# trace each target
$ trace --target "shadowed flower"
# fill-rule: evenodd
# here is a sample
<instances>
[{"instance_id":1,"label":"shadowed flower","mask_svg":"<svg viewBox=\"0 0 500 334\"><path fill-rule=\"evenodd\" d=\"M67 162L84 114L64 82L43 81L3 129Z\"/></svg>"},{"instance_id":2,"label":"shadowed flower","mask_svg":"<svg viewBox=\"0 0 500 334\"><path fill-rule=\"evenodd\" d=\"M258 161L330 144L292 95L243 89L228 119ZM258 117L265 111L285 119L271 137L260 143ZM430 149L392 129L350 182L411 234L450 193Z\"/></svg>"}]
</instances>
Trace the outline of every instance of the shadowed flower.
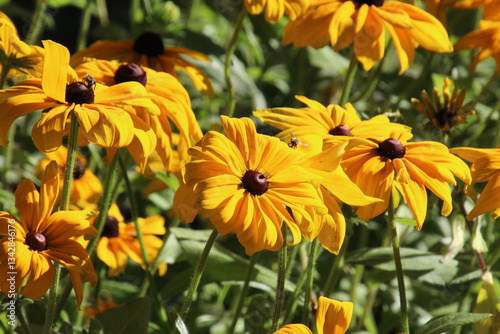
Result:
<instances>
[{"instance_id":1,"label":"shadowed flower","mask_svg":"<svg viewBox=\"0 0 500 334\"><path fill-rule=\"evenodd\" d=\"M127 112L122 106L129 105L150 108L155 107L152 103L145 88L137 82L128 82L110 87L106 87L89 79L78 81L74 72L68 65L69 59L69 52L64 46L50 41L44 41L45 55L42 78L25 80L20 83L0 92L2 94L0 118L0 145L8 145L7 133L11 125L17 118L43 108L42 118L34 125L32 132L33 141L39 150L43 152L52 152L61 146L63 137L67 134L67 121L72 111L75 115L80 125L80 134L86 142L105 147L120 147L127 146L132 140L135 128L150 128L147 124L132 112Z\"/></svg>"},{"instance_id":2,"label":"shadowed flower","mask_svg":"<svg viewBox=\"0 0 500 334\"><path fill-rule=\"evenodd\" d=\"M293 20L308 8L310 0L245 0L245 5L246 9L249 13L253 15L257 15L263 12L265 7L265 20L271 23L275 23L281 19L285 13L292 20Z\"/></svg>"},{"instance_id":3,"label":"shadowed flower","mask_svg":"<svg viewBox=\"0 0 500 334\"><path fill-rule=\"evenodd\" d=\"M106 219L105 224L96 248L98 258L106 264L109 268L108 274L111 276L117 276L123 272L129 259L141 265L142 269L146 269L145 263L142 254L140 244L137 238L137 231L134 223L126 223L116 204L111 206ZM157 237L165 234L166 230L164 226L164 218L158 215L153 215L146 218L138 218L138 222L140 226L148 258L151 264L155 259L163 243L161 239ZM160 275L164 274L166 270L166 265L160 271Z\"/></svg>"},{"instance_id":4,"label":"shadowed flower","mask_svg":"<svg viewBox=\"0 0 500 334\"><path fill-rule=\"evenodd\" d=\"M473 101L464 104L466 93L465 89L462 89L458 94L458 89L455 84L451 98L449 88L451 81L445 77L443 87L443 93L444 101L441 103L440 93L435 87L433 91L433 103L425 91L422 92L422 101L412 98L411 101L416 109L425 116L432 122L432 126L437 128L443 131L447 131L456 126L465 122L467 116L475 114L475 111L471 109Z\"/></svg>"},{"instance_id":5,"label":"shadowed flower","mask_svg":"<svg viewBox=\"0 0 500 334\"><path fill-rule=\"evenodd\" d=\"M321 296L318 302L318 309L316 315L316 326L318 334L344 334L349 326L351 321L353 310L353 302L342 302ZM303 324L292 324L282 327L273 334L312 334L312 331Z\"/></svg>"},{"instance_id":6,"label":"shadowed flower","mask_svg":"<svg viewBox=\"0 0 500 334\"><path fill-rule=\"evenodd\" d=\"M0 18L0 67L2 71L3 79L17 77L41 77L43 58L43 49L37 46L32 46L27 44L20 40L16 29L14 25L7 16L2 15Z\"/></svg>"},{"instance_id":7,"label":"shadowed flower","mask_svg":"<svg viewBox=\"0 0 500 334\"><path fill-rule=\"evenodd\" d=\"M301 239L301 230L287 208L294 210L302 215L310 224L312 219L304 207L312 207L319 213L326 213L327 209L318 196L317 189L311 182L318 184L319 177L296 165L302 155L276 138L256 133L255 125L249 118L233 119L223 116L220 118L227 136L211 131L207 133L199 144L188 151L193 158L186 166L184 178L187 185L181 185L175 196L185 196L194 190L195 204L203 217L209 218L220 234L235 232L239 241L249 255L264 249L276 251L283 245L284 237L281 231L282 223L285 222L292 235L292 244L297 244ZM181 220L187 221L180 207ZM188 214L190 210L183 210Z\"/></svg>"},{"instance_id":8,"label":"shadowed flower","mask_svg":"<svg viewBox=\"0 0 500 334\"><path fill-rule=\"evenodd\" d=\"M77 152L73 174L73 179L70 192L71 194L70 201L78 207L84 208L87 203L98 203L103 191L103 187L100 180L97 177L91 170L87 168L87 160L83 155ZM59 168L61 180L63 178L67 155L67 147L61 146L57 151L46 153L46 157L40 160L37 165L35 174L40 175L42 174L48 164L52 161L56 161Z\"/></svg>"},{"instance_id":9,"label":"shadowed flower","mask_svg":"<svg viewBox=\"0 0 500 334\"><path fill-rule=\"evenodd\" d=\"M20 216L19 220L8 212L0 212L0 235L7 236L0 239L0 271L1 275L0 286L1 291L9 291L10 283L7 278L15 276L13 283L17 291L28 298L37 299L41 298L50 287L54 278L54 265L52 261L56 262L68 269L79 306L82 299L82 282L89 281L95 286L97 278L86 250L78 240L89 239L98 233L86 218L90 211L59 211L52 214L53 208L59 194L59 169L55 161L48 165L41 181L42 185L39 193L31 180L24 180L17 188L15 193L16 205ZM15 249L15 263L8 261L8 254L11 249Z\"/></svg>"},{"instance_id":10,"label":"shadowed flower","mask_svg":"<svg viewBox=\"0 0 500 334\"><path fill-rule=\"evenodd\" d=\"M188 159L187 150L202 138L202 133L193 111L188 93L177 79L168 73L160 72L132 63L131 64L119 63L115 61L93 60L78 66L75 70L81 77L87 73L92 73L96 82L101 82L109 86L128 81L137 81L144 85L150 96L153 103L157 106L159 111L159 115L149 115L146 111L141 117L146 123L151 125L151 133L156 139L152 147L146 147L148 140L136 135L131 144L127 147L135 151L130 153L136 161L143 173L147 170L151 174L150 170L146 164L149 151L156 149L162 160L165 170L171 171L174 167L173 146L177 147L177 153L182 161ZM171 122L180 133L179 141L174 144L172 137L172 129Z\"/></svg>"},{"instance_id":11,"label":"shadowed flower","mask_svg":"<svg viewBox=\"0 0 500 334\"><path fill-rule=\"evenodd\" d=\"M333 0L313 0L308 10L286 26L282 43L287 44L292 43L296 47L310 46L318 48L331 44L335 51L341 50L352 44L354 49L354 54L358 61L362 63L364 70L368 71L379 61L383 58L385 46L385 30L390 35L401 65L400 74L407 70L414 59L416 47L420 46L428 50L436 52L451 52L453 49L445 29L435 17L413 5L398 1L371 0L355 1Z\"/></svg>"},{"instance_id":12,"label":"shadowed flower","mask_svg":"<svg viewBox=\"0 0 500 334\"><path fill-rule=\"evenodd\" d=\"M479 24L480 28L464 36L457 41L454 47L456 51L462 50L479 48L480 50L477 55L473 59L469 69L470 71L474 70L478 63L490 57L493 57L496 63L497 67L496 71L497 75L500 74L500 21L496 20L481 20Z\"/></svg>"},{"instance_id":13,"label":"shadowed flower","mask_svg":"<svg viewBox=\"0 0 500 334\"><path fill-rule=\"evenodd\" d=\"M176 69L184 72L191 78L197 90L211 97L214 93L209 79L206 74L184 58L184 55L199 61L210 61L209 57L202 53L184 48L165 47L162 38L159 34L152 32L143 32L134 40L112 41L107 40L97 41L85 49L74 54L71 58L71 65L75 67L85 62L85 58L95 58L109 60L116 60L126 63L135 63L139 65L148 67L156 71L162 72L166 72L177 78Z\"/></svg>"},{"instance_id":14,"label":"shadowed flower","mask_svg":"<svg viewBox=\"0 0 500 334\"><path fill-rule=\"evenodd\" d=\"M450 149L450 152L457 155L463 159L472 163L470 168L472 177L472 183L478 183L487 182L478 199L475 205L465 218L469 221L480 215L493 211L492 217L495 219L500 215L500 196L498 196L500 189L500 148L490 149L460 147Z\"/></svg>"},{"instance_id":15,"label":"shadowed flower","mask_svg":"<svg viewBox=\"0 0 500 334\"><path fill-rule=\"evenodd\" d=\"M409 131L394 131L390 136L373 138L364 144L359 144L344 154L342 164L346 173L361 189L366 195L383 199L382 203L377 203L358 208L356 212L360 218L366 221L384 212L387 208L392 191L396 189L400 192L413 214L417 224L417 229L421 229L427 213L427 188L443 201L441 214L447 216L452 212L452 201L449 184L456 185L454 175L469 184L471 177L467 165L457 157L451 154L446 146L437 142L428 141L411 143L407 141L413 136Z\"/></svg>"}]
</instances>

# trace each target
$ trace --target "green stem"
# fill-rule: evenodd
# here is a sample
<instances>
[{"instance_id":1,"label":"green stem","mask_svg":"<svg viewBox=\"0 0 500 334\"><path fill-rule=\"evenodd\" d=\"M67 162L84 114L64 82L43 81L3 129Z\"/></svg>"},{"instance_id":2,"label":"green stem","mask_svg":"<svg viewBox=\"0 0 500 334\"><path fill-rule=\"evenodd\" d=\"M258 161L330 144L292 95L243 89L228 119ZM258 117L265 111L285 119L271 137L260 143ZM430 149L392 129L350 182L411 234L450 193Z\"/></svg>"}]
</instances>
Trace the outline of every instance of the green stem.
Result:
<instances>
[{"instance_id":1,"label":"green stem","mask_svg":"<svg viewBox=\"0 0 500 334\"><path fill-rule=\"evenodd\" d=\"M402 332L406 334L410 334L409 329L408 315L406 294L404 278L404 273L402 265L402 261L400 251L400 246L394 216L394 207L392 195L391 196L389 202L388 208L386 214L386 219L388 226L392 243L394 259L396 270L396 274L398 283L399 293L401 308L401 316Z\"/></svg>"},{"instance_id":2,"label":"green stem","mask_svg":"<svg viewBox=\"0 0 500 334\"><path fill-rule=\"evenodd\" d=\"M30 45L35 43L39 38L41 34L43 26L43 22L47 5L47 1L36 1L37 4L31 25L27 36L25 42Z\"/></svg>"},{"instance_id":3,"label":"green stem","mask_svg":"<svg viewBox=\"0 0 500 334\"><path fill-rule=\"evenodd\" d=\"M285 312L284 319L283 323L286 324L290 323L295 312L299 299L299 295L302 290L302 288L306 281L307 275L307 270L302 270L294 291L290 299L289 300L288 305Z\"/></svg>"},{"instance_id":4,"label":"green stem","mask_svg":"<svg viewBox=\"0 0 500 334\"><path fill-rule=\"evenodd\" d=\"M226 50L224 65L224 72L225 80L229 97L229 103L227 115L232 118L236 105L235 94L231 79L231 63L232 57L234 53L236 42L238 38L238 35L242 27L243 22L246 16L246 10L247 9L243 8L239 15L232 35Z\"/></svg>"},{"instance_id":5,"label":"green stem","mask_svg":"<svg viewBox=\"0 0 500 334\"><path fill-rule=\"evenodd\" d=\"M232 323L228 332L228 333L233 334L235 329L243 307L244 301L249 289L249 284L253 276L255 265L260 253L258 253L251 256L249 265L246 272L245 277L244 283L239 294L237 298L236 304L236 308L234 313Z\"/></svg>"},{"instance_id":6,"label":"green stem","mask_svg":"<svg viewBox=\"0 0 500 334\"><path fill-rule=\"evenodd\" d=\"M346 74L346 78L344 83L344 87L339 103L340 106L343 106L348 102L350 93L354 79L357 69L357 60L355 56L354 52L352 52L348 69Z\"/></svg>"},{"instance_id":7,"label":"green stem","mask_svg":"<svg viewBox=\"0 0 500 334\"><path fill-rule=\"evenodd\" d=\"M101 26L108 26L109 24L108 10L107 9L106 0L96 0L97 11Z\"/></svg>"},{"instance_id":8,"label":"green stem","mask_svg":"<svg viewBox=\"0 0 500 334\"><path fill-rule=\"evenodd\" d=\"M271 330L273 333L279 329L279 321L281 314L282 307L284 299L284 291L286 270L287 256L287 245L285 240L282 246L278 252L278 274L276 291L274 311L273 314ZM283 224L282 229L282 233L285 238L286 235L286 224Z\"/></svg>"},{"instance_id":9,"label":"green stem","mask_svg":"<svg viewBox=\"0 0 500 334\"><path fill-rule=\"evenodd\" d=\"M200 256L200 258L196 267L190 284L188 289L187 294L181 309L180 314L181 319L184 320L188 313L196 292L202 276L206 262L208 258L209 253L215 242L218 235L218 230L214 229L211 234Z\"/></svg>"},{"instance_id":10,"label":"green stem","mask_svg":"<svg viewBox=\"0 0 500 334\"><path fill-rule=\"evenodd\" d=\"M90 27L90 23L92 14L91 7L91 0L87 0L82 13L80 24L80 28L77 39L76 50L78 51L83 49L87 45L86 41L88 33Z\"/></svg>"},{"instance_id":11,"label":"green stem","mask_svg":"<svg viewBox=\"0 0 500 334\"><path fill-rule=\"evenodd\" d=\"M96 237L90 240L87 250L90 257L92 255L99 240L99 236L101 235L107 216L108 211L111 205L113 196L113 184L117 173L117 169L116 167L120 151L117 151L111 163L108 167L105 180L103 187L104 191L103 197L100 206L100 212L95 222L94 227L97 229L98 233Z\"/></svg>"},{"instance_id":12,"label":"green stem","mask_svg":"<svg viewBox=\"0 0 500 334\"><path fill-rule=\"evenodd\" d=\"M30 328L28 322L27 322L23 312L23 309L20 309L16 314L16 315L20 322L22 327L26 333L31 334L33 333Z\"/></svg>"},{"instance_id":13,"label":"green stem","mask_svg":"<svg viewBox=\"0 0 500 334\"><path fill-rule=\"evenodd\" d=\"M304 301L302 317L302 323L307 326L309 325L309 318L311 311L310 304L311 306L311 293L314 279L313 274L314 269L316 261L318 247L319 243L317 239L314 239L310 246L310 250L307 268L307 279L304 294Z\"/></svg>"},{"instance_id":14,"label":"green stem","mask_svg":"<svg viewBox=\"0 0 500 334\"><path fill-rule=\"evenodd\" d=\"M69 210L71 185L73 179L74 161L75 163L79 123L78 120L73 112L71 112L70 125L70 129L68 141L68 149L63 179L63 185L61 202L59 210L61 211L65 211ZM57 296L61 270L61 265L58 263L54 263L54 278L50 289L47 306L45 321L42 333L47 334L51 333L53 323L55 319L57 302Z\"/></svg>"}]
</instances>

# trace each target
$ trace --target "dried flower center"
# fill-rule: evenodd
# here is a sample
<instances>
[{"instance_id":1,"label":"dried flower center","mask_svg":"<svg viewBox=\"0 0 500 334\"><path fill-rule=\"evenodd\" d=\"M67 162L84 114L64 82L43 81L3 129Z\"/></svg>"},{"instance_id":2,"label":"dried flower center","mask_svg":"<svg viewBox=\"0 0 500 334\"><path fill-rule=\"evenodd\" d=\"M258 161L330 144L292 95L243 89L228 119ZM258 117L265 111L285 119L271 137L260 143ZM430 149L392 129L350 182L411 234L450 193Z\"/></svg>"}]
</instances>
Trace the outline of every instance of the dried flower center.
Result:
<instances>
[{"instance_id":1,"label":"dried flower center","mask_svg":"<svg viewBox=\"0 0 500 334\"><path fill-rule=\"evenodd\" d=\"M73 171L73 179L76 180L82 178L86 170L87 165L81 160L81 159L77 158L75 159L75 163Z\"/></svg>"},{"instance_id":2,"label":"dried flower center","mask_svg":"<svg viewBox=\"0 0 500 334\"><path fill-rule=\"evenodd\" d=\"M440 126L443 127L448 124L450 124L453 120L455 116L456 115L447 108L443 108L437 113L436 114L436 118L439 123Z\"/></svg>"},{"instance_id":3,"label":"dried flower center","mask_svg":"<svg viewBox=\"0 0 500 334\"><path fill-rule=\"evenodd\" d=\"M242 178L243 186L250 194L255 195L261 195L265 193L268 189L268 185L267 178L262 174L256 171L248 170Z\"/></svg>"},{"instance_id":4,"label":"dried flower center","mask_svg":"<svg viewBox=\"0 0 500 334\"><path fill-rule=\"evenodd\" d=\"M66 102L70 103L81 104L90 104L94 103L94 98L95 96L93 88L91 85L88 85L83 82L74 82L70 84L67 84L66 89L66 94L65 98Z\"/></svg>"},{"instance_id":5,"label":"dried flower center","mask_svg":"<svg viewBox=\"0 0 500 334\"><path fill-rule=\"evenodd\" d=\"M404 157L406 150L405 146L397 139L395 138L388 138L379 144L379 146L377 150L380 156L382 156L392 160L395 159Z\"/></svg>"},{"instance_id":6,"label":"dried flower center","mask_svg":"<svg viewBox=\"0 0 500 334\"><path fill-rule=\"evenodd\" d=\"M124 64L119 67L115 73L115 79L116 83L120 83L124 82L135 81L140 83L144 86L146 86L147 80L147 76L145 71L138 65L134 63L130 63L128 64Z\"/></svg>"},{"instance_id":7,"label":"dried flower center","mask_svg":"<svg viewBox=\"0 0 500 334\"><path fill-rule=\"evenodd\" d=\"M344 125L339 125L329 131L329 134L336 136L353 136L348 127Z\"/></svg>"},{"instance_id":8,"label":"dried flower center","mask_svg":"<svg viewBox=\"0 0 500 334\"><path fill-rule=\"evenodd\" d=\"M144 54L148 56L155 57L164 53L164 45L160 35L156 33L150 32L144 32L136 38L133 47L134 51L140 54Z\"/></svg>"},{"instance_id":9,"label":"dried flower center","mask_svg":"<svg viewBox=\"0 0 500 334\"><path fill-rule=\"evenodd\" d=\"M112 238L118 237L119 233L119 225L118 221L114 216L110 216L108 215L105 222L101 236Z\"/></svg>"},{"instance_id":10,"label":"dried flower center","mask_svg":"<svg viewBox=\"0 0 500 334\"><path fill-rule=\"evenodd\" d=\"M384 3L384 0L353 0L356 2L362 4L373 5L377 7L381 7Z\"/></svg>"},{"instance_id":11,"label":"dried flower center","mask_svg":"<svg viewBox=\"0 0 500 334\"><path fill-rule=\"evenodd\" d=\"M45 237L43 234L36 232L29 232L26 236L25 241L26 245L28 245L31 250L36 251L42 251L46 249L47 249L47 242Z\"/></svg>"}]
</instances>

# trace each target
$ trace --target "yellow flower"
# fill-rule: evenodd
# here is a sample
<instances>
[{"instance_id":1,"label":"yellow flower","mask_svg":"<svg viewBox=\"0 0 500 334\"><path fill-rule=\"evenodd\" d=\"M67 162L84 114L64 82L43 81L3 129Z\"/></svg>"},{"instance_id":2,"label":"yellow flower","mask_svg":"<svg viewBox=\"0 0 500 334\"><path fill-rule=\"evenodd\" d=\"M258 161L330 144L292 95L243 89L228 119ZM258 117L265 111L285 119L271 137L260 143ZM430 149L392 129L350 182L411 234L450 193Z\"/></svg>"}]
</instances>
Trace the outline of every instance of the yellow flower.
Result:
<instances>
[{"instance_id":1,"label":"yellow flower","mask_svg":"<svg viewBox=\"0 0 500 334\"><path fill-rule=\"evenodd\" d=\"M399 58L401 67L400 74L407 70L409 66L414 60L415 48L419 46L434 52L451 52L453 49L445 29L437 19L428 13L412 5L398 1L371 0L359 1L329 0L314 0L307 11L286 26L282 43L287 44L292 43L296 47L310 46L318 48L331 44L335 51L341 50L352 44L354 48L354 56L362 63L364 70L368 71L379 61L383 58L385 45L385 30L390 35Z\"/></svg>"},{"instance_id":2,"label":"yellow flower","mask_svg":"<svg viewBox=\"0 0 500 334\"><path fill-rule=\"evenodd\" d=\"M0 212L0 235L7 236L0 239L0 290L4 292L10 291L10 283L15 284L15 290L24 296L34 299L40 299L50 287L54 277L54 266L52 260L68 268L79 306L82 299L82 281L90 281L94 286L97 278L86 250L77 239L89 239L98 233L86 218L88 211L61 211L51 214L59 193L59 169L56 162L51 162L47 167L42 179L42 184L39 193L31 180L24 180L17 188L15 194L16 204L21 220L6 212ZM15 263L10 259L13 252Z\"/></svg>"},{"instance_id":3,"label":"yellow flower","mask_svg":"<svg viewBox=\"0 0 500 334\"><path fill-rule=\"evenodd\" d=\"M31 46L20 40L16 28L9 18L2 13L0 17L0 69L3 71L7 71L6 78L20 77L24 76L29 77L41 77L43 58L43 49L37 46Z\"/></svg>"},{"instance_id":4,"label":"yellow flower","mask_svg":"<svg viewBox=\"0 0 500 334\"><path fill-rule=\"evenodd\" d=\"M176 152L180 155L181 160L188 160L187 150L202 138L202 133L191 106L190 98L187 92L177 79L168 73L160 72L132 63L131 64L119 63L115 61L93 60L80 65L75 69L79 76L83 76L87 73L92 73L96 81L111 86L121 82L130 81L137 81L144 85L146 89L150 94L152 102L159 108L159 115L150 115L143 113L142 119L151 126L151 133L155 138L153 147L145 146L149 141L142 136L135 136L131 145L128 146L129 150L134 150L131 154L138 164L143 174L147 169L150 175L151 173L147 166L147 158L151 150L156 150L162 160L165 170L170 171L174 168L173 145L171 121L180 133L180 140L174 144L178 148Z\"/></svg>"},{"instance_id":5,"label":"yellow flower","mask_svg":"<svg viewBox=\"0 0 500 334\"><path fill-rule=\"evenodd\" d=\"M464 101L466 94L465 89L462 89L459 94L456 84L450 99L450 93L449 88L451 81L445 77L443 87L443 94L444 100L442 105L439 92L435 87L433 91L434 103L430 100L428 95L424 90L422 93L422 98L423 102L412 97L411 101L416 109L430 120L433 126L443 131L447 131L456 126L465 122L466 117L476 113L471 108L474 102L470 101L464 105Z\"/></svg>"},{"instance_id":6,"label":"yellow flower","mask_svg":"<svg viewBox=\"0 0 500 334\"><path fill-rule=\"evenodd\" d=\"M127 264L129 258L140 265L144 269L146 269L139 242L137 238L137 232L134 223L125 223L118 207L114 203L108 212L104 227L96 248L98 258L106 264L109 268L108 274L111 276L117 276L123 272ZM149 263L153 263L163 243L161 239L157 237L165 234L166 230L164 226L164 218L158 215L153 215L146 218L138 218L138 222L141 228L142 236L146 247ZM160 274L164 274L165 266Z\"/></svg>"},{"instance_id":7,"label":"yellow flower","mask_svg":"<svg viewBox=\"0 0 500 334\"><path fill-rule=\"evenodd\" d=\"M467 49L472 49L479 48L480 50L478 54L474 58L468 70L473 71L478 63L490 57L493 57L497 66L496 74L500 74L500 21L496 20L481 20L479 29L464 36L458 40L454 47L456 51Z\"/></svg>"},{"instance_id":8,"label":"yellow flower","mask_svg":"<svg viewBox=\"0 0 500 334\"><path fill-rule=\"evenodd\" d=\"M103 187L100 180L97 177L91 170L87 168L87 160L83 155L77 152L73 174L73 179L70 192L71 194L70 202L80 207L85 207L87 203L98 203L103 191ZM61 178L63 177L67 156L67 147L61 146L57 151L46 153L46 157L41 159L36 166L37 174L41 175L48 164L52 161L56 161L59 168Z\"/></svg>"},{"instance_id":9,"label":"yellow flower","mask_svg":"<svg viewBox=\"0 0 500 334\"><path fill-rule=\"evenodd\" d=\"M7 133L14 120L20 117L39 109L44 109L41 119L34 125L32 132L33 141L39 150L43 152L50 152L59 148L67 131L67 120L71 112L75 114L80 125L80 135L85 138L86 142L105 147L120 147L127 146L133 140L134 128L146 128L150 126L131 112L126 112L122 106L129 105L150 108L154 107L144 87L136 82L127 82L107 88L99 83L95 84L90 80L76 81L76 73L68 66L69 58L69 52L64 46L50 41L44 41L45 57L42 78L25 80L10 88L0 92L2 94L0 118L0 145L8 144Z\"/></svg>"},{"instance_id":10,"label":"yellow flower","mask_svg":"<svg viewBox=\"0 0 500 334\"><path fill-rule=\"evenodd\" d=\"M498 195L500 188L500 148L490 149L471 148L465 147L449 149L452 153L457 155L463 159L472 163L470 168L472 177L472 183L478 183L487 182L478 199L475 205L465 218L471 220L480 215L493 211L493 219L496 219L500 214L500 198Z\"/></svg>"},{"instance_id":11,"label":"yellow flower","mask_svg":"<svg viewBox=\"0 0 500 334\"><path fill-rule=\"evenodd\" d=\"M452 201L449 184L456 185L454 175L469 184L471 177L467 165L457 157L451 154L445 145L431 141L417 142L411 143L407 141L413 136L409 131L394 131L390 136L373 138L365 143L356 146L344 154L342 164L346 173L361 189L366 195L383 199L382 203L377 203L358 208L356 212L360 218L366 221L384 212L387 208L392 190L396 189L400 192L413 214L417 223L417 229L421 229L426 216L427 208L427 188L443 201L441 214L447 216L452 212Z\"/></svg>"},{"instance_id":12,"label":"yellow flower","mask_svg":"<svg viewBox=\"0 0 500 334\"><path fill-rule=\"evenodd\" d=\"M273 126L283 131L277 137L288 143L294 138L306 145L299 144L298 147L305 150L315 149L315 145L304 139L304 136L314 135L318 135L322 137L324 141L338 143L353 137L369 138L390 133L393 128L407 128L399 124L391 123L386 115L378 115L367 121L362 121L353 106L349 103L345 104L345 109L338 105L331 104L326 107L320 103L302 96L296 96L297 99L308 106L310 108L274 108L253 112L255 116L265 123Z\"/></svg>"},{"instance_id":13,"label":"yellow flower","mask_svg":"<svg viewBox=\"0 0 500 334\"><path fill-rule=\"evenodd\" d=\"M249 118L233 119L223 116L220 118L227 136L211 131L205 135L199 145L190 149L191 161L186 165L185 178L187 190L182 190L183 186L176 192L176 196L186 195L193 189L197 207L203 217L208 217L220 234L235 232L239 241L245 248L247 255L265 249L276 251L282 246L284 237L281 232L282 223L285 222L292 235L292 245L301 241L301 230L286 208L290 208L301 214L308 222L312 221L310 214L302 207L312 207L320 213L326 213L326 208L318 196L317 191L311 182L319 183L319 177L296 165L302 155L291 149L277 138L258 134L253 123Z\"/></svg>"},{"instance_id":14,"label":"yellow flower","mask_svg":"<svg viewBox=\"0 0 500 334\"><path fill-rule=\"evenodd\" d=\"M275 23L281 19L285 13L292 21L303 12L306 10L309 5L309 0L245 0L245 6L248 12L253 15L257 15L263 12L265 7L265 20L271 23Z\"/></svg>"},{"instance_id":15,"label":"yellow flower","mask_svg":"<svg viewBox=\"0 0 500 334\"><path fill-rule=\"evenodd\" d=\"M71 66L77 66L84 62L86 57L110 60L116 60L126 63L135 63L139 65L148 67L159 72L166 72L177 77L175 70L180 70L186 73L191 79L197 89L208 96L212 97L214 93L208 76L195 66L184 58L184 55L200 61L210 61L209 57L202 53L184 48L177 48L165 47L159 34L152 32L143 32L134 40L112 41L104 40L96 42L85 49L78 52L71 57Z\"/></svg>"},{"instance_id":16,"label":"yellow flower","mask_svg":"<svg viewBox=\"0 0 500 334\"><path fill-rule=\"evenodd\" d=\"M353 310L353 302L342 302L321 296L319 297L318 308L316 315L316 325L318 334L344 334L349 326L351 321ZM282 327L273 334L312 334L312 331L303 324L292 324Z\"/></svg>"}]
</instances>

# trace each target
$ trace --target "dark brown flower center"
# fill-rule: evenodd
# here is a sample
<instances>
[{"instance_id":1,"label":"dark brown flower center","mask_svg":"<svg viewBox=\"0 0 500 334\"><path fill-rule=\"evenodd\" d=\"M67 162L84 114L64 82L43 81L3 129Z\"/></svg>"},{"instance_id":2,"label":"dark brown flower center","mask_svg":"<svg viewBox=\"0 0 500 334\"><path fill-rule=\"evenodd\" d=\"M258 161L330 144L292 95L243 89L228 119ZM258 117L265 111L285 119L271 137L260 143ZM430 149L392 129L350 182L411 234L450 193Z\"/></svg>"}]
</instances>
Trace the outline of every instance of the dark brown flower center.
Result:
<instances>
[{"instance_id":1,"label":"dark brown flower center","mask_svg":"<svg viewBox=\"0 0 500 334\"><path fill-rule=\"evenodd\" d=\"M47 242L45 237L43 234L36 232L28 232L30 233L26 234L25 241L26 245L28 245L31 250L36 251L42 251L46 249L47 249Z\"/></svg>"},{"instance_id":2,"label":"dark brown flower center","mask_svg":"<svg viewBox=\"0 0 500 334\"><path fill-rule=\"evenodd\" d=\"M443 108L437 113L436 114L436 118L440 126L443 127L452 122L455 115L447 108Z\"/></svg>"},{"instance_id":3,"label":"dark brown flower center","mask_svg":"<svg viewBox=\"0 0 500 334\"><path fill-rule=\"evenodd\" d=\"M353 1L362 4L373 5L379 7L380 7L384 4L384 0L355 0Z\"/></svg>"},{"instance_id":4,"label":"dark brown flower center","mask_svg":"<svg viewBox=\"0 0 500 334\"><path fill-rule=\"evenodd\" d=\"M148 56L155 57L164 53L164 45L160 35L156 33L150 32L144 32L136 38L133 48L134 51L140 54L144 54Z\"/></svg>"},{"instance_id":5,"label":"dark brown flower center","mask_svg":"<svg viewBox=\"0 0 500 334\"><path fill-rule=\"evenodd\" d=\"M73 178L74 180L82 178L86 170L87 165L81 160L81 159L77 158L75 159L75 163L73 171Z\"/></svg>"},{"instance_id":6,"label":"dark brown flower center","mask_svg":"<svg viewBox=\"0 0 500 334\"><path fill-rule=\"evenodd\" d=\"M135 81L140 83L144 86L146 86L147 80L147 76L145 71L138 65L134 63L130 63L128 64L124 64L119 67L115 73L115 79L116 83L120 83L124 82Z\"/></svg>"},{"instance_id":7,"label":"dark brown flower center","mask_svg":"<svg viewBox=\"0 0 500 334\"><path fill-rule=\"evenodd\" d=\"M339 125L329 131L329 134L336 136L353 136L348 127L344 125Z\"/></svg>"},{"instance_id":8,"label":"dark brown flower center","mask_svg":"<svg viewBox=\"0 0 500 334\"><path fill-rule=\"evenodd\" d=\"M105 222L101 236L110 238L114 238L118 236L119 234L119 225L118 221L114 216L110 216L108 215Z\"/></svg>"},{"instance_id":9,"label":"dark brown flower center","mask_svg":"<svg viewBox=\"0 0 500 334\"><path fill-rule=\"evenodd\" d=\"M261 195L265 193L268 189L268 185L267 178L262 174L256 171L248 170L242 178L243 186L250 194L255 195Z\"/></svg>"},{"instance_id":10,"label":"dark brown flower center","mask_svg":"<svg viewBox=\"0 0 500 334\"><path fill-rule=\"evenodd\" d=\"M406 150L405 146L397 139L395 138L388 138L379 144L379 146L377 150L380 156L382 156L392 160L395 159L404 157Z\"/></svg>"},{"instance_id":11,"label":"dark brown flower center","mask_svg":"<svg viewBox=\"0 0 500 334\"><path fill-rule=\"evenodd\" d=\"M94 103L94 96L95 98L93 87L88 85L83 82L74 82L70 84L67 84L66 89L66 95L65 99L67 103L84 104L90 104Z\"/></svg>"}]
</instances>

